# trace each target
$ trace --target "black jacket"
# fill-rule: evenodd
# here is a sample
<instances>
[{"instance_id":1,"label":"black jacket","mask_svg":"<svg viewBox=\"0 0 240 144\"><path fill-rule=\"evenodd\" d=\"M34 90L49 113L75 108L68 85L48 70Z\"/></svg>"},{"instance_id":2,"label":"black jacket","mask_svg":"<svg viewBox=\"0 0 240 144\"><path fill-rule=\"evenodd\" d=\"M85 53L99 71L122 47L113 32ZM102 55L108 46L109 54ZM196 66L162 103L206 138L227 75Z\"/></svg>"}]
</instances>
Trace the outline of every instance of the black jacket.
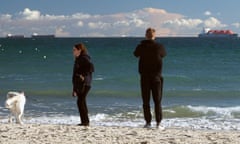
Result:
<instances>
[{"instance_id":1,"label":"black jacket","mask_svg":"<svg viewBox=\"0 0 240 144\"><path fill-rule=\"evenodd\" d=\"M153 40L143 40L136 48L134 52L135 57L139 57L139 73L142 75L161 75L162 71L162 58L167 55L164 47L162 44L160 44Z\"/></svg>"},{"instance_id":2,"label":"black jacket","mask_svg":"<svg viewBox=\"0 0 240 144\"><path fill-rule=\"evenodd\" d=\"M72 80L73 86L73 90L76 91L82 88L83 84L84 85L90 86L91 85L92 77L92 73L94 70L93 64L91 63L90 56L86 55L81 55L79 56L75 59L73 71ZM84 81L81 80L80 76L81 74L84 78Z\"/></svg>"}]
</instances>

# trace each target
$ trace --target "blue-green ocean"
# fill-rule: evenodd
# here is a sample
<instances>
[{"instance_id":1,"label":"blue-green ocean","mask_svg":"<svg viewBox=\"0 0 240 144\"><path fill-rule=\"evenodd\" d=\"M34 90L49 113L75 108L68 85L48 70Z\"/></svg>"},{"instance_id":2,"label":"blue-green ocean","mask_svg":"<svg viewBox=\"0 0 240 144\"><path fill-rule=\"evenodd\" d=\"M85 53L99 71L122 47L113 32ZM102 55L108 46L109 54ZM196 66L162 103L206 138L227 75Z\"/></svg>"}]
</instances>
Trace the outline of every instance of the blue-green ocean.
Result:
<instances>
[{"instance_id":1,"label":"blue-green ocean","mask_svg":"<svg viewBox=\"0 0 240 144\"><path fill-rule=\"evenodd\" d=\"M138 59L133 56L133 52L136 46L143 38L66 38L34 39L30 38L18 39L14 39L0 38L0 122L6 123L9 111L4 108L7 91L24 91L27 97L27 102L25 107L24 120L25 123L58 124L76 124L80 121L76 103L76 99L71 96L72 88L71 79L74 60L72 53L72 49L74 44L82 42L87 46L93 62L95 66L95 70L92 88L87 98L91 123L93 125L142 127L144 124L140 92L138 68ZM164 94L162 104L164 108L164 117L162 124L166 127L182 127L200 129L225 129L240 130L240 39L235 39L193 38L159 38L156 40L164 45L168 54L164 60L163 72L164 80Z\"/></svg>"}]
</instances>

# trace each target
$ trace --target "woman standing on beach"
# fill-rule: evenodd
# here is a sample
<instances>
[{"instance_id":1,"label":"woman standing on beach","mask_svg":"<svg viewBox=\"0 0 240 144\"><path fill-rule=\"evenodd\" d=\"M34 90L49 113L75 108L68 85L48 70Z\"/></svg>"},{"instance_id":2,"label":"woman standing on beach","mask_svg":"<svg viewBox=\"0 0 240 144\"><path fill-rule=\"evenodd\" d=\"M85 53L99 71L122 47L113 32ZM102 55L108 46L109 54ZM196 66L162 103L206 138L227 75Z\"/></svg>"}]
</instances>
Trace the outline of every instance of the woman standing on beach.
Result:
<instances>
[{"instance_id":1,"label":"woman standing on beach","mask_svg":"<svg viewBox=\"0 0 240 144\"><path fill-rule=\"evenodd\" d=\"M77 104L80 115L80 117L81 123L77 125L82 126L89 126L89 122L88 111L86 100L87 95L91 87L92 75L93 71L94 73L94 69L93 65L90 60L90 55L89 57L86 47L83 45L85 44L79 43L81 44L76 44L73 48L73 56L75 57L75 61L73 71L72 79L73 87L73 91L72 95L73 97L77 97Z\"/></svg>"}]
</instances>

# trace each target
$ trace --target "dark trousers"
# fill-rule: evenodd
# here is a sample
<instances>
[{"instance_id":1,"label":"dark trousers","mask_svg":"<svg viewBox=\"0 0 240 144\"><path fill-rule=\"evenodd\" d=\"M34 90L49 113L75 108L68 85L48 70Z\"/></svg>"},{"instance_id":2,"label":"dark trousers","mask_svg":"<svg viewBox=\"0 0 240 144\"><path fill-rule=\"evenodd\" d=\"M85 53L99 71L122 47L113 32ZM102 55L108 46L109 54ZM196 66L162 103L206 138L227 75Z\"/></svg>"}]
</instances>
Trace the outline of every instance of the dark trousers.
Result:
<instances>
[{"instance_id":1,"label":"dark trousers","mask_svg":"<svg viewBox=\"0 0 240 144\"><path fill-rule=\"evenodd\" d=\"M146 123L151 123L152 118L150 104L150 100L151 94L152 92L152 95L155 107L155 114L156 122L159 123L161 122L162 118L162 108L161 104L162 98L163 82L163 78L159 75L152 76L146 75L141 75L141 91L142 95L143 105L144 116Z\"/></svg>"},{"instance_id":2,"label":"dark trousers","mask_svg":"<svg viewBox=\"0 0 240 144\"><path fill-rule=\"evenodd\" d=\"M83 90L81 90L81 91L77 93L78 98L77 100L77 104L80 116L81 123L84 124L89 124L88 110L86 100L87 95L91 87L89 86L84 86Z\"/></svg>"}]
</instances>

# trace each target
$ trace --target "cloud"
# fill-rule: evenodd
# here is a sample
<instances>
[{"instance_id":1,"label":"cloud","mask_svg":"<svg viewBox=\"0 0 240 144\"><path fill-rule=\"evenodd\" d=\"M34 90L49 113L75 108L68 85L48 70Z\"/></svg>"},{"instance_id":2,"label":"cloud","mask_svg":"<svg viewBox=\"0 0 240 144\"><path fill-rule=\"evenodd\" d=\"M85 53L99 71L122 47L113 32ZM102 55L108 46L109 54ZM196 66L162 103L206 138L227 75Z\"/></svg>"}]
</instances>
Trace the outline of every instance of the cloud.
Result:
<instances>
[{"instance_id":1,"label":"cloud","mask_svg":"<svg viewBox=\"0 0 240 144\"><path fill-rule=\"evenodd\" d=\"M181 18L179 19L169 20L164 22L162 26L165 27L165 28L170 30L170 31L169 35L174 36L192 36L196 35L200 31L199 27L203 27L201 26L203 22L201 19L191 19Z\"/></svg>"},{"instance_id":2,"label":"cloud","mask_svg":"<svg viewBox=\"0 0 240 144\"><path fill-rule=\"evenodd\" d=\"M55 35L59 36L60 37L68 37L71 35L69 33L64 31L65 26L60 27L56 28Z\"/></svg>"},{"instance_id":3,"label":"cloud","mask_svg":"<svg viewBox=\"0 0 240 144\"><path fill-rule=\"evenodd\" d=\"M222 24L217 18L213 17L210 17L204 20L200 19L189 19L185 18L177 19L167 21L166 20L162 26L164 27L172 30L172 35L177 35L175 36L182 35L188 35L190 36L195 35L200 32L200 30L204 27L212 29L219 29L227 27L227 25L226 24Z\"/></svg>"},{"instance_id":4,"label":"cloud","mask_svg":"<svg viewBox=\"0 0 240 144\"><path fill-rule=\"evenodd\" d=\"M208 18L208 19L204 21L204 26L210 28L222 28L228 26L226 24L222 24L218 19L214 17L212 17Z\"/></svg>"},{"instance_id":5,"label":"cloud","mask_svg":"<svg viewBox=\"0 0 240 144\"><path fill-rule=\"evenodd\" d=\"M42 20L64 20L68 18L69 17L67 17L63 15L57 15L59 16L53 15L48 15L48 14L44 16L41 16Z\"/></svg>"},{"instance_id":6,"label":"cloud","mask_svg":"<svg viewBox=\"0 0 240 144\"><path fill-rule=\"evenodd\" d=\"M238 21L237 23L234 23L231 25L237 28L240 28L240 23Z\"/></svg>"},{"instance_id":7,"label":"cloud","mask_svg":"<svg viewBox=\"0 0 240 144\"><path fill-rule=\"evenodd\" d=\"M78 24L76 24L80 27L83 27L84 26L84 22L82 21L78 21Z\"/></svg>"},{"instance_id":8,"label":"cloud","mask_svg":"<svg viewBox=\"0 0 240 144\"><path fill-rule=\"evenodd\" d=\"M88 27L91 29L105 29L110 27L111 26L110 23L107 23L99 21L100 22L90 22L88 23Z\"/></svg>"},{"instance_id":9,"label":"cloud","mask_svg":"<svg viewBox=\"0 0 240 144\"><path fill-rule=\"evenodd\" d=\"M10 21L12 19L12 15L8 14L2 14L4 15L0 15L0 19L6 21Z\"/></svg>"},{"instance_id":10,"label":"cloud","mask_svg":"<svg viewBox=\"0 0 240 144\"><path fill-rule=\"evenodd\" d=\"M93 15L85 13L77 13L70 15L55 15L43 14L37 10L32 10L29 8L25 8L23 11L13 17L12 16L2 15L0 19L4 19L8 18L9 22L3 26L5 32L0 33L0 35L4 35L7 33L21 33L25 35L30 35L33 33L45 34L54 33L58 36L64 36L68 35L71 36L88 36L119 36L123 35L130 36L144 36L144 32L147 27L155 27L156 30L162 33L168 34L170 30L162 27L161 26L162 23L167 20L170 20L183 17L182 15L168 12L162 9L148 8L137 10L130 12L112 14L104 15ZM63 34L63 27L65 25Z\"/></svg>"},{"instance_id":11,"label":"cloud","mask_svg":"<svg viewBox=\"0 0 240 144\"><path fill-rule=\"evenodd\" d=\"M36 20L40 19L41 15L40 11L34 10L30 10L29 8L25 8L23 12L20 12L20 15L22 15L24 19L29 20Z\"/></svg>"},{"instance_id":12,"label":"cloud","mask_svg":"<svg viewBox=\"0 0 240 144\"><path fill-rule=\"evenodd\" d=\"M202 22L202 20L198 19L174 19L176 20L172 20L164 22L164 24L166 27L179 28L194 28L199 26Z\"/></svg>"},{"instance_id":13,"label":"cloud","mask_svg":"<svg viewBox=\"0 0 240 144\"><path fill-rule=\"evenodd\" d=\"M209 11L205 11L204 14L204 15L209 16L213 14Z\"/></svg>"},{"instance_id":14,"label":"cloud","mask_svg":"<svg viewBox=\"0 0 240 144\"><path fill-rule=\"evenodd\" d=\"M79 13L75 13L77 14L73 14L71 17L74 19L88 19L92 17L94 17L89 14ZM98 16L93 16L96 17Z\"/></svg>"},{"instance_id":15,"label":"cloud","mask_svg":"<svg viewBox=\"0 0 240 144\"><path fill-rule=\"evenodd\" d=\"M170 28L177 28L175 29L181 28L179 29L184 28L189 28L187 29L195 28L201 26L211 28L220 28L228 26L226 24L222 24L217 18L211 17L205 20L197 19L184 19L186 18L177 19L173 20L165 21L163 26Z\"/></svg>"},{"instance_id":16,"label":"cloud","mask_svg":"<svg viewBox=\"0 0 240 144\"><path fill-rule=\"evenodd\" d=\"M167 14L167 12L163 9L147 8L145 8L142 10L149 12L147 13L155 14L159 14L159 13L163 14Z\"/></svg>"},{"instance_id":17,"label":"cloud","mask_svg":"<svg viewBox=\"0 0 240 144\"><path fill-rule=\"evenodd\" d=\"M22 12L14 15L6 14L0 14L0 36L4 36L8 33L17 34L24 34L25 36L29 36L33 33L46 34L54 34L59 37L74 36L72 37L81 36L94 36L92 37L101 36L144 36L145 30L148 27L154 27L157 31L157 36L172 36L182 34L189 34L189 33L197 35L202 28L203 27L215 28L216 27L225 27L226 25L216 18L210 17L204 20L196 18L187 18L181 14L169 12L163 9L150 8L146 8L135 10L136 11L100 15L96 14L94 15L80 12L69 15L57 15L43 14L38 10L33 10L29 8L25 8Z\"/></svg>"},{"instance_id":18,"label":"cloud","mask_svg":"<svg viewBox=\"0 0 240 144\"><path fill-rule=\"evenodd\" d=\"M129 22L125 20L121 20L123 21L118 21L114 22L114 24L113 25L117 27L126 26L130 26L130 22Z\"/></svg>"}]
</instances>

